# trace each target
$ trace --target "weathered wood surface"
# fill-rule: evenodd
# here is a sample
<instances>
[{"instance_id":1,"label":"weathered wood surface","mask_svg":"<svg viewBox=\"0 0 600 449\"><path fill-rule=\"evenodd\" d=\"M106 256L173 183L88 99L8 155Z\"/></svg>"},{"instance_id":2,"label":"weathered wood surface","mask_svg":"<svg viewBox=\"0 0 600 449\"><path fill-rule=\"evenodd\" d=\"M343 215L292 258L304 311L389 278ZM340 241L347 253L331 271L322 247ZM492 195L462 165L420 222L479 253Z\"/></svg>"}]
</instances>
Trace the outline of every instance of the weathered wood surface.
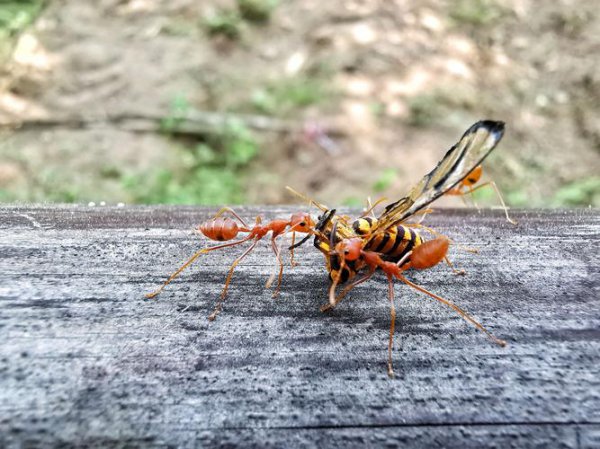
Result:
<instances>
[{"instance_id":1,"label":"weathered wood surface","mask_svg":"<svg viewBox=\"0 0 600 449\"><path fill-rule=\"evenodd\" d=\"M2 207L0 216L0 447L96 446L159 447L183 446L298 447L391 447L408 444L414 447L600 447L600 303L599 294L600 212L591 210L515 212L519 225L513 228L498 212L440 211L426 219L428 223L462 243L480 248L479 256L453 250L452 259L469 274L457 277L444 267L412 275L419 283L463 306L510 345L504 349L495 346L451 311L402 285L397 286L399 325L394 355L397 377L391 381L385 372L389 316L385 282L381 277L358 289L331 314L321 314L317 308L326 300L327 281L321 256L309 245L299 251L300 266L286 270L280 299L273 300L264 286L275 262L265 243L238 268L223 313L212 323L206 319L218 297L228 266L240 248L207 255L153 301L143 297L206 241L190 232L215 209L176 207L93 208L74 207ZM288 215L291 208L269 209L268 217ZM242 209L243 216L253 216L259 209Z\"/></svg>"}]
</instances>

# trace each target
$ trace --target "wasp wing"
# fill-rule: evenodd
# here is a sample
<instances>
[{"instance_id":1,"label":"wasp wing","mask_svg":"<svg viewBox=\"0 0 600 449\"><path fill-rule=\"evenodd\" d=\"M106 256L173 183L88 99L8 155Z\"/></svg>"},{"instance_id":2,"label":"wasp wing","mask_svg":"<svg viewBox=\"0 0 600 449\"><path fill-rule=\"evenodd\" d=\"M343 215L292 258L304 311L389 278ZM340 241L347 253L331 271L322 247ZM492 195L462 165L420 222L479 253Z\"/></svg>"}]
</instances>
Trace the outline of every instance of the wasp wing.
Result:
<instances>
[{"instance_id":1,"label":"wasp wing","mask_svg":"<svg viewBox=\"0 0 600 449\"><path fill-rule=\"evenodd\" d=\"M479 165L495 147L501 139L504 133L504 123L499 121L484 120L476 123L469 128L455 145L447 151L445 155L434 169L422 178L420 182L413 187L407 196L386 206L377 223L372 235L389 228L403 221L441 196L460 182L474 169Z\"/></svg>"}]
</instances>

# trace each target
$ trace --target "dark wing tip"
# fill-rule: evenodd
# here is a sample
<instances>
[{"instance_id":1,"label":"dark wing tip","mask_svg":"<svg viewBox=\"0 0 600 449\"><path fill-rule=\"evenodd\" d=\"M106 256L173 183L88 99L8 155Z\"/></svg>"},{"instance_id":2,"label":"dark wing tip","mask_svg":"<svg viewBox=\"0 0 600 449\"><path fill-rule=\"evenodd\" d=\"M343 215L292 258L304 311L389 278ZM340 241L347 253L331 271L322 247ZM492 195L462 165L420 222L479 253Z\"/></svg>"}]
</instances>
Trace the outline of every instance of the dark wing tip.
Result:
<instances>
[{"instance_id":1,"label":"dark wing tip","mask_svg":"<svg viewBox=\"0 0 600 449\"><path fill-rule=\"evenodd\" d=\"M469 134L473 133L477 131L481 128L485 128L490 134L494 135L496 140L500 140L504 133L505 127L505 123L501 121L487 120L488 119L479 121L474 124L465 132L465 136Z\"/></svg>"}]
</instances>

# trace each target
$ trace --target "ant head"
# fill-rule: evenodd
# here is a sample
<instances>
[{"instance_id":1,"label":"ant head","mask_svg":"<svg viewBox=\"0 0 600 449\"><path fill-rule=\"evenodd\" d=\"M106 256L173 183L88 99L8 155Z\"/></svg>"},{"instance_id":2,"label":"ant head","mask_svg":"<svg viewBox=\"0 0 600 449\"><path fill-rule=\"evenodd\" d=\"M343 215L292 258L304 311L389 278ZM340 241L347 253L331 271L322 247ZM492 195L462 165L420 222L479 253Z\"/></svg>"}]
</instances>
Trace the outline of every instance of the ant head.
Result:
<instances>
[{"instance_id":1,"label":"ant head","mask_svg":"<svg viewBox=\"0 0 600 449\"><path fill-rule=\"evenodd\" d=\"M483 170L481 165L479 165L468 174L463 181L463 184L468 185L473 185L477 183L480 179L482 175Z\"/></svg>"},{"instance_id":2,"label":"ant head","mask_svg":"<svg viewBox=\"0 0 600 449\"><path fill-rule=\"evenodd\" d=\"M348 239L345 239L338 243L335 248L337 253L340 255L343 255L344 259L348 261L353 261L359 258L361 254L363 241L359 238L352 238Z\"/></svg>"},{"instance_id":3,"label":"ant head","mask_svg":"<svg viewBox=\"0 0 600 449\"><path fill-rule=\"evenodd\" d=\"M296 213L291 216L290 222L290 226L294 228L292 229L297 232L308 232L314 228L315 224L310 214L306 213Z\"/></svg>"}]
</instances>

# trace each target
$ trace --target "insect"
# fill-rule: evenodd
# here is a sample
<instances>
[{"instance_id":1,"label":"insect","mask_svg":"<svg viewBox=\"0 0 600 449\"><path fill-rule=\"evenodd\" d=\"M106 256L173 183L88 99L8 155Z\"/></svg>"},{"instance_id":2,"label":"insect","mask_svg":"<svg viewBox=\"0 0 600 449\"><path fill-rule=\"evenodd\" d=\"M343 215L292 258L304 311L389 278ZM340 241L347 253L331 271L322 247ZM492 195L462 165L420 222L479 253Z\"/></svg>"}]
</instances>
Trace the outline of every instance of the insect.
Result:
<instances>
[{"instance_id":1,"label":"insect","mask_svg":"<svg viewBox=\"0 0 600 449\"><path fill-rule=\"evenodd\" d=\"M384 272L388 281L388 293L390 304L390 314L391 318L388 348L388 375L393 378L394 374L392 359L393 339L394 335L396 314L394 302L394 278L398 279L415 289L450 307L466 320L488 335L492 341L501 346L505 346L506 342L495 337L484 327L458 306L412 282L402 274L409 269L423 270L430 268L438 264L445 259L450 244L449 239L442 235L432 240L422 242L414 246L413 250L406 252L403 257L396 261L385 260L383 255L377 252L363 249L364 241L360 238L343 239L335 245L333 254L341 259L340 266L342 270L350 263L354 263L355 267L366 268L366 272L344 288L342 292L336 296L335 290L341 276L339 269L337 275L333 278L329 295L329 303L322 307L322 311L330 310L338 304L346 294L358 285L370 279L378 269ZM332 237L336 234L334 229Z\"/></svg>"},{"instance_id":2,"label":"insect","mask_svg":"<svg viewBox=\"0 0 600 449\"><path fill-rule=\"evenodd\" d=\"M445 195L454 195L459 196L470 195L482 188L490 185L494 190L501 204L502 209L503 209L507 220L512 224L517 225L516 221L509 216L508 209L497 186L494 181L489 181L474 187L480 180L483 173L483 169L481 165L478 165L459 183L454 187L447 191Z\"/></svg>"},{"instance_id":3,"label":"insect","mask_svg":"<svg viewBox=\"0 0 600 449\"><path fill-rule=\"evenodd\" d=\"M464 311L454 304L409 281L403 274L408 269L424 269L432 267L446 259L450 242L446 237L439 235L434 239L426 242L415 228L421 226L404 222L410 217L420 212L439 197L465 185L476 183L481 175L480 164L497 145L504 133L504 122L485 120L473 124L446 154L433 170L411 189L408 195L386 206L378 218L362 217L354 221L351 226L336 219L335 211L323 213L321 222L317 223L314 244L325 256L331 282L328 304L322 307L323 311L332 309L355 287L371 278L377 269L383 271L388 279L391 321L388 351L388 374L393 376L392 353L395 318L393 279L397 279L452 308L466 320L487 334L496 343L504 347L505 342L495 337ZM465 179L472 173L479 174L473 183ZM336 286L349 282L340 293L336 295Z\"/></svg>"},{"instance_id":4,"label":"insect","mask_svg":"<svg viewBox=\"0 0 600 449\"><path fill-rule=\"evenodd\" d=\"M245 237L231 242L199 250L178 269L155 291L146 295L147 298L154 298L185 269L189 266L200 256L209 252L238 245L250 241L251 245L238 257L234 261L230 268L219 300L213 312L209 317L211 321L215 319L222 309L235 268L256 246L267 234L271 233L270 243L278 264L278 279L277 286L273 293L274 297L278 295L280 289L283 273L283 262L281 258L281 249L276 240L281 236L292 231L292 240L295 240L295 232L312 234L315 224L310 214L302 212L292 214L288 220L282 219L276 219L263 224L260 216L256 217L254 226L250 227L234 210L226 207L220 210L213 218L201 224L197 229L209 239L217 241L227 241L235 239L239 233L247 233ZM275 272L268 281L266 287L270 288L275 276ZM229 213L233 218L223 215Z\"/></svg>"}]
</instances>

